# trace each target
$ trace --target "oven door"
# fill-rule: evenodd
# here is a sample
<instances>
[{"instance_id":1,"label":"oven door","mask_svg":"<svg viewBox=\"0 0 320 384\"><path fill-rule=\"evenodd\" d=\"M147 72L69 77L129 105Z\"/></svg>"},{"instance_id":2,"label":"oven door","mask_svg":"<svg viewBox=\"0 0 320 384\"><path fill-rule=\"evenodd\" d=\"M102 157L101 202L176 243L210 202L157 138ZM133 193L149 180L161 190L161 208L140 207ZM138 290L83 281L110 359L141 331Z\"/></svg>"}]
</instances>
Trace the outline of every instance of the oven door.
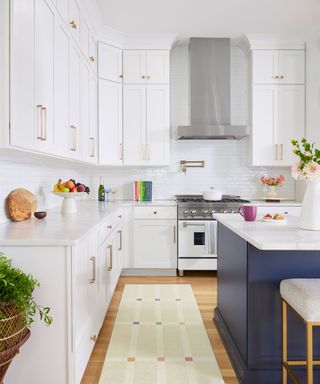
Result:
<instances>
[{"instance_id":1,"label":"oven door","mask_svg":"<svg viewBox=\"0 0 320 384\"><path fill-rule=\"evenodd\" d=\"M181 258L217 258L217 222L214 220L194 221L196 220L179 220L178 257Z\"/></svg>"}]
</instances>

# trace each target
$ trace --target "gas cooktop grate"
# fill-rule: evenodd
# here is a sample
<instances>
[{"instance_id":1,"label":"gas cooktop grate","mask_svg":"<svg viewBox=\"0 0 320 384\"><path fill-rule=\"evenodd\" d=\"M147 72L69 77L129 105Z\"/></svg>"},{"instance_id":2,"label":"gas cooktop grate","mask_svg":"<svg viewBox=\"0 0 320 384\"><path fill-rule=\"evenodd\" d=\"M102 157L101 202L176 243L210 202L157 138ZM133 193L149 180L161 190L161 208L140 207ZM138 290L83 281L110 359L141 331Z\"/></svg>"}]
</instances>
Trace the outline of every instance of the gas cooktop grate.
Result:
<instances>
[{"instance_id":1,"label":"gas cooktop grate","mask_svg":"<svg viewBox=\"0 0 320 384\"><path fill-rule=\"evenodd\" d=\"M249 203L249 201L247 200L242 199L238 198L222 198L221 200L215 201L204 200L203 198L177 198L178 203Z\"/></svg>"}]
</instances>

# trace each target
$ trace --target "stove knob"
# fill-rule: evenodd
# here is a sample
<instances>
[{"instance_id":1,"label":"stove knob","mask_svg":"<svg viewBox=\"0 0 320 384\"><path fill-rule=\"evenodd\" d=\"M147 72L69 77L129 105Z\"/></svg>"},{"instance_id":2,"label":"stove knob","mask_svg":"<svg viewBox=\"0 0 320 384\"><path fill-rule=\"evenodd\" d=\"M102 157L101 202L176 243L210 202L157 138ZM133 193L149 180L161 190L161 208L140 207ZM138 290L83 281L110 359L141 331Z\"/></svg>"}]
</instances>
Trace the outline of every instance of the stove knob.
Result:
<instances>
[{"instance_id":1,"label":"stove knob","mask_svg":"<svg viewBox=\"0 0 320 384\"><path fill-rule=\"evenodd\" d=\"M225 209L223 211L224 215L226 213L228 213L228 211L229 210Z\"/></svg>"},{"instance_id":2,"label":"stove knob","mask_svg":"<svg viewBox=\"0 0 320 384\"><path fill-rule=\"evenodd\" d=\"M230 212L232 214L236 213L235 212L235 210L231 209Z\"/></svg>"},{"instance_id":3,"label":"stove knob","mask_svg":"<svg viewBox=\"0 0 320 384\"><path fill-rule=\"evenodd\" d=\"M208 216L209 212L209 210L205 209L203 211L203 215L206 216Z\"/></svg>"},{"instance_id":4,"label":"stove knob","mask_svg":"<svg viewBox=\"0 0 320 384\"><path fill-rule=\"evenodd\" d=\"M197 212L196 210L191 210L191 216L196 216Z\"/></svg>"},{"instance_id":5,"label":"stove knob","mask_svg":"<svg viewBox=\"0 0 320 384\"><path fill-rule=\"evenodd\" d=\"M188 210L184 210L184 216L189 216L190 215L190 211Z\"/></svg>"},{"instance_id":6,"label":"stove knob","mask_svg":"<svg viewBox=\"0 0 320 384\"><path fill-rule=\"evenodd\" d=\"M216 212L216 210L212 209L211 212L211 214L215 214Z\"/></svg>"}]
</instances>

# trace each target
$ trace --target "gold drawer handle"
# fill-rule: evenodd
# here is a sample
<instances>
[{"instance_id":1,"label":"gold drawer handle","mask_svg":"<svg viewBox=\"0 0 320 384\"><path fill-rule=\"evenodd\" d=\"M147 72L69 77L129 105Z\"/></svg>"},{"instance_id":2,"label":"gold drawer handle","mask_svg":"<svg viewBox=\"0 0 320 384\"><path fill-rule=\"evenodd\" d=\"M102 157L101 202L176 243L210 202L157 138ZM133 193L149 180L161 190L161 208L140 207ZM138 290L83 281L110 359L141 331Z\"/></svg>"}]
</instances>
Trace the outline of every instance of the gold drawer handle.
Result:
<instances>
[{"instance_id":1,"label":"gold drawer handle","mask_svg":"<svg viewBox=\"0 0 320 384\"><path fill-rule=\"evenodd\" d=\"M108 225L107 228L108 229L112 229L112 225Z\"/></svg>"},{"instance_id":2,"label":"gold drawer handle","mask_svg":"<svg viewBox=\"0 0 320 384\"><path fill-rule=\"evenodd\" d=\"M94 62L95 60L94 56L90 56L89 58L91 62Z\"/></svg>"},{"instance_id":3,"label":"gold drawer handle","mask_svg":"<svg viewBox=\"0 0 320 384\"><path fill-rule=\"evenodd\" d=\"M91 256L90 261L92 261L92 278L90 280L91 285L93 283L96 281L96 257L92 257Z\"/></svg>"},{"instance_id":4,"label":"gold drawer handle","mask_svg":"<svg viewBox=\"0 0 320 384\"><path fill-rule=\"evenodd\" d=\"M109 265L107 269L107 271L110 271L108 272L112 271L113 263L113 249L112 245L108 245L107 249L109 252Z\"/></svg>"},{"instance_id":5,"label":"gold drawer handle","mask_svg":"<svg viewBox=\"0 0 320 384\"><path fill-rule=\"evenodd\" d=\"M97 340L97 336L95 335L94 335L90 337L90 340L94 342L94 344Z\"/></svg>"}]
</instances>

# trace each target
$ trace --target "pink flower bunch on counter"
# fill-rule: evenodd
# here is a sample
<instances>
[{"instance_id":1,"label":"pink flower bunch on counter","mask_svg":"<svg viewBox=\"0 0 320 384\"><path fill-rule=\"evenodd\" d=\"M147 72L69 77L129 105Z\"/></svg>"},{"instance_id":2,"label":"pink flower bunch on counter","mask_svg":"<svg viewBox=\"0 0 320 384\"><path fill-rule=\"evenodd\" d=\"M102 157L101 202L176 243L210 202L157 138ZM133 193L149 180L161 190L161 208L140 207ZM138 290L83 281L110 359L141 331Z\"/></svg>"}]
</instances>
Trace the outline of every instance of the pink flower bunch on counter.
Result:
<instances>
[{"instance_id":1,"label":"pink flower bunch on counter","mask_svg":"<svg viewBox=\"0 0 320 384\"><path fill-rule=\"evenodd\" d=\"M261 182L263 185L274 186L280 186L284 183L285 179L283 175L278 176L280 177L270 177L268 178L264 176L261 177Z\"/></svg>"}]
</instances>

